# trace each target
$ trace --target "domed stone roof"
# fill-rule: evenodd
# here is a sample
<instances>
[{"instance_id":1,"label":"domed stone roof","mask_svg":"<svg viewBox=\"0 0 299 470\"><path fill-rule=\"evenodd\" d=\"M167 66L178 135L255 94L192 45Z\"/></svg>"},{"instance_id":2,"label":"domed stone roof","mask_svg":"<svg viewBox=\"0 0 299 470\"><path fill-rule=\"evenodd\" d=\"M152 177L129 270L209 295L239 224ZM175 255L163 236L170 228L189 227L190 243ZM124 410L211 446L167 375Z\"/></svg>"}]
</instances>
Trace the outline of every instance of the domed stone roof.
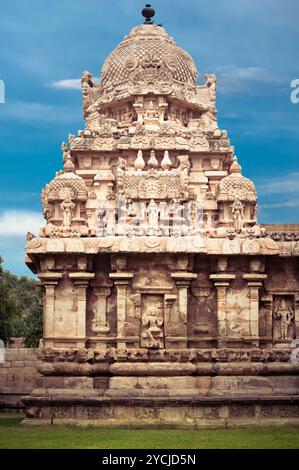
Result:
<instances>
[{"instance_id":1,"label":"domed stone roof","mask_svg":"<svg viewBox=\"0 0 299 470\"><path fill-rule=\"evenodd\" d=\"M67 194L73 199L86 200L87 196L87 191L85 182L83 178L72 172L67 172L58 175L47 185L43 191L42 201L46 196L48 200L63 200Z\"/></svg>"},{"instance_id":2,"label":"domed stone roof","mask_svg":"<svg viewBox=\"0 0 299 470\"><path fill-rule=\"evenodd\" d=\"M197 71L192 57L175 43L169 36L165 29L159 26L146 24L134 28L107 58L103 66L101 75L103 88L125 83L139 83L146 80L147 76L152 76L156 80L170 83L175 82L195 87L197 79Z\"/></svg>"},{"instance_id":3,"label":"domed stone roof","mask_svg":"<svg viewBox=\"0 0 299 470\"><path fill-rule=\"evenodd\" d=\"M247 201L254 202L257 200L256 189L254 184L251 180L247 178L242 175L242 168L238 163L236 157L234 157L233 162L230 168L230 174L222 179L219 184L218 201L233 201L237 198L243 201Z\"/></svg>"}]
</instances>

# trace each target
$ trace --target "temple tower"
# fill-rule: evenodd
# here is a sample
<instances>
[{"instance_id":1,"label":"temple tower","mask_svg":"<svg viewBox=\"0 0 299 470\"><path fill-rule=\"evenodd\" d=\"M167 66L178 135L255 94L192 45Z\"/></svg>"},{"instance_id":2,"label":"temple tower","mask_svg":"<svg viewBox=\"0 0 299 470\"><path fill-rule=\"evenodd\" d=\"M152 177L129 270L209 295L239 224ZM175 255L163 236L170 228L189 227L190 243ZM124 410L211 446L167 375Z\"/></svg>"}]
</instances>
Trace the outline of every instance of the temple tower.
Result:
<instances>
[{"instance_id":1,"label":"temple tower","mask_svg":"<svg viewBox=\"0 0 299 470\"><path fill-rule=\"evenodd\" d=\"M298 367L290 346L299 333L299 241L275 238L273 231L257 223L257 196L254 183L243 175L226 131L218 128L216 106L216 76L207 74L203 84L197 85L198 73L192 57L174 42L163 27L153 24L153 9L148 6L143 11L145 23L134 28L107 58L102 68L100 84L96 84L92 74L86 71L82 76L83 114L86 127L62 144L63 168L42 192L45 223L37 237L28 237L26 252L28 266L39 278L44 288L44 328L39 369L42 375L39 386L26 401L27 421L51 424L82 422L97 425L189 425L196 426L241 424L245 422L271 424L271 413L279 421L297 423L299 419L298 394ZM284 282L286 273L290 282Z\"/></svg>"}]
</instances>

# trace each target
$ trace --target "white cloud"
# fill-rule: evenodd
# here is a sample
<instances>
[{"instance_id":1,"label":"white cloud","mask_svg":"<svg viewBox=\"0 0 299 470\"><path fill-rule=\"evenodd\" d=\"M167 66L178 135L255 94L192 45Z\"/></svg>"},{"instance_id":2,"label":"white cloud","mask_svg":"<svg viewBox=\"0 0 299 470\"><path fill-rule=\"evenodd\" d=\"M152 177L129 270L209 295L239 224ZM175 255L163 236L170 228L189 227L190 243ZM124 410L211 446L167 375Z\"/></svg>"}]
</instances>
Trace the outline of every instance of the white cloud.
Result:
<instances>
[{"instance_id":1,"label":"white cloud","mask_svg":"<svg viewBox=\"0 0 299 470\"><path fill-rule=\"evenodd\" d=\"M299 173L295 172L280 179L273 179L269 181L261 182L258 186L260 191L263 195L280 194L295 193L299 193Z\"/></svg>"},{"instance_id":2,"label":"white cloud","mask_svg":"<svg viewBox=\"0 0 299 470\"><path fill-rule=\"evenodd\" d=\"M58 89L75 90L81 90L81 79L63 79L57 81L51 82L50 87ZM100 79L94 76L92 80L94 84L98 84L100 83Z\"/></svg>"},{"instance_id":3,"label":"white cloud","mask_svg":"<svg viewBox=\"0 0 299 470\"><path fill-rule=\"evenodd\" d=\"M267 209L286 208L299 208L299 200L297 199L291 199L293 200L289 200L275 203L263 204L259 205L260 209Z\"/></svg>"},{"instance_id":4,"label":"white cloud","mask_svg":"<svg viewBox=\"0 0 299 470\"><path fill-rule=\"evenodd\" d=\"M79 79L63 79L65 80L61 80L52 82L50 86L54 88L63 89L70 89L77 90L81 89L81 80Z\"/></svg>"},{"instance_id":5,"label":"white cloud","mask_svg":"<svg viewBox=\"0 0 299 470\"><path fill-rule=\"evenodd\" d=\"M218 67L218 73L220 73L223 78L230 78L250 80L255 79L259 79L257 80L264 79L262 80L268 79L268 72L264 69L260 67L241 67L235 66L227 65Z\"/></svg>"},{"instance_id":6,"label":"white cloud","mask_svg":"<svg viewBox=\"0 0 299 470\"><path fill-rule=\"evenodd\" d=\"M254 91L257 92L257 84L262 85L273 85L275 83L280 83L285 80L284 77L275 74L266 68L260 67L242 67L234 65L224 65L216 68L216 74L218 78L219 87L219 91L226 94L238 93L247 90L252 92L254 87Z\"/></svg>"},{"instance_id":7,"label":"white cloud","mask_svg":"<svg viewBox=\"0 0 299 470\"><path fill-rule=\"evenodd\" d=\"M4 212L0 216L0 237L6 236L17 237L21 237L26 236L27 232L29 231L37 235L39 234L39 229L45 222L41 214L33 211L28 211L13 210Z\"/></svg>"},{"instance_id":8,"label":"white cloud","mask_svg":"<svg viewBox=\"0 0 299 470\"><path fill-rule=\"evenodd\" d=\"M80 110L76 108L72 108L60 105L54 105L46 103L19 101L9 101L1 108L2 112L0 116L1 120L15 120L26 123L30 122L37 123L62 122L73 121L71 122L77 121L80 116Z\"/></svg>"}]
</instances>

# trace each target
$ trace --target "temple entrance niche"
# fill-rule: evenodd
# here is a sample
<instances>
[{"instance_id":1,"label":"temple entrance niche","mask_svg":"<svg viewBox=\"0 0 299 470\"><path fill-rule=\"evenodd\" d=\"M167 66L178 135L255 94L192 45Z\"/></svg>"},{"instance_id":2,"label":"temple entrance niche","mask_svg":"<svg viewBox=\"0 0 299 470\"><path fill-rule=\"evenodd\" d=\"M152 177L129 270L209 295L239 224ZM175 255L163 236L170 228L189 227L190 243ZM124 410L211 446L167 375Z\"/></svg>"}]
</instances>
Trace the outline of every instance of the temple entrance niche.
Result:
<instances>
[{"instance_id":1,"label":"temple entrance niche","mask_svg":"<svg viewBox=\"0 0 299 470\"><path fill-rule=\"evenodd\" d=\"M293 295L275 295L273 298L273 338L275 343L287 343L292 341L295 337L295 300Z\"/></svg>"},{"instance_id":2,"label":"temple entrance niche","mask_svg":"<svg viewBox=\"0 0 299 470\"><path fill-rule=\"evenodd\" d=\"M164 348L164 295L146 294L141 294L141 347L148 348L152 348L159 349Z\"/></svg>"}]
</instances>

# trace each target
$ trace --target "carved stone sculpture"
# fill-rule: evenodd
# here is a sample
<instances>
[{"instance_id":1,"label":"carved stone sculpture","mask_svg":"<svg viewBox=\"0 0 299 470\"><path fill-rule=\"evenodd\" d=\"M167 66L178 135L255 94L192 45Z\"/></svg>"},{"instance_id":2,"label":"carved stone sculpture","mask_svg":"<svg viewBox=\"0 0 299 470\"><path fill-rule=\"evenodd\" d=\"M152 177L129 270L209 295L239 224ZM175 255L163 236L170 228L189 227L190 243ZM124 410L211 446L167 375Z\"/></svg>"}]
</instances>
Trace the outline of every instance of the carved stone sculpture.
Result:
<instances>
[{"instance_id":1,"label":"carved stone sculpture","mask_svg":"<svg viewBox=\"0 0 299 470\"><path fill-rule=\"evenodd\" d=\"M238 198L236 198L232 206L232 210L234 226L236 233L240 233L242 230L244 223L244 210L243 206L241 202Z\"/></svg>"},{"instance_id":2,"label":"carved stone sculpture","mask_svg":"<svg viewBox=\"0 0 299 470\"><path fill-rule=\"evenodd\" d=\"M275 307L273 314L274 320L276 320L278 328L277 329L278 331L277 338L281 340L288 340L293 339L293 333L292 328L294 317L294 310L290 304L284 299Z\"/></svg>"},{"instance_id":3,"label":"carved stone sculpture","mask_svg":"<svg viewBox=\"0 0 299 470\"><path fill-rule=\"evenodd\" d=\"M162 330L163 322L163 318L155 308L151 308L142 315L142 321L143 329L141 346L149 348L163 348L163 334Z\"/></svg>"}]
</instances>

